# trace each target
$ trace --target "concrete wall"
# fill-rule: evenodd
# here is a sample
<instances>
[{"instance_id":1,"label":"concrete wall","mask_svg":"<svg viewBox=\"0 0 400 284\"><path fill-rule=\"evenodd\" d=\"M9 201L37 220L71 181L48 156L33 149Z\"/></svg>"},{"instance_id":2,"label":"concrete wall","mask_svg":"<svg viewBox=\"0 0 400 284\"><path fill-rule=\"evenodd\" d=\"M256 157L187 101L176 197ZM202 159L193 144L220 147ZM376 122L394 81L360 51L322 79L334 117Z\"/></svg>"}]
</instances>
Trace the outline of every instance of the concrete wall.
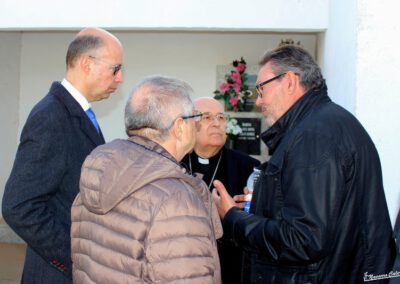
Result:
<instances>
[{"instance_id":1,"label":"concrete wall","mask_svg":"<svg viewBox=\"0 0 400 284\"><path fill-rule=\"evenodd\" d=\"M60 0L56 2L49 0L26 1L22 0L1 0L0 5L0 29L67 29L90 26L100 26L119 30L123 29L132 30L143 29L147 30L164 29L174 30L181 29L187 30L204 29L220 29L286 31L290 30L303 31L312 31L325 29L328 17L328 6L329 0L287 0L283 1L269 0L250 0L246 1L240 0L152 0L142 1L120 0L116 1L100 0Z\"/></svg>"},{"instance_id":2,"label":"concrete wall","mask_svg":"<svg viewBox=\"0 0 400 284\"><path fill-rule=\"evenodd\" d=\"M243 33L224 33L152 32L116 32L115 34L121 41L124 46L124 83L110 99L93 104L95 110L107 141L119 137L125 137L123 121L123 110L130 91L143 77L152 74L164 74L177 77L185 80L193 86L197 96L212 96L216 86L216 65L227 65L243 56L250 66L255 66L264 51L277 46L282 38L291 38L302 43L311 53L315 54L316 36L312 34L295 35L291 34ZM62 80L65 70L65 55L67 46L74 33L55 33L29 32L22 35L21 61L21 87L20 96L21 100L19 120L24 123L33 105L44 96L53 80ZM38 66L46 66L38 72Z\"/></svg>"},{"instance_id":3,"label":"concrete wall","mask_svg":"<svg viewBox=\"0 0 400 284\"><path fill-rule=\"evenodd\" d=\"M396 218L400 202L400 179L398 162L400 158L399 142L400 138L400 117L398 109L400 105L400 81L398 77L400 66L400 57L396 49L400 42L398 35L400 26L397 20L397 14L396 1L392 0L381 1L375 0L360 0L354 1L337 0L330 1L328 30L320 38L324 48L320 44L319 49L323 49L323 70L328 82L329 94L335 101L354 113L366 129L375 143L381 158L385 191L391 217L393 224Z\"/></svg>"},{"instance_id":4,"label":"concrete wall","mask_svg":"<svg viewBox=\"0 0 400 284\"><path fill-rule=\"evenodd\" d=\"M356 1L338 0L330 1L329 12L329 19L328 28L322 36L323 44L319 47L323 52L321 65L327 81L329 96L337 103L343 106L354 114L355 109L356 59L356 21L357 10Z\"/></svg>"},{"instance_id":5,"label":"concrete wall","mask_svg":"<svg viewBox=\"0 0 400 284\"><path fill-rule=\"evenodd\" d=\"M20 55L21 37L20 33L0 33L0 88L1 92L0 115L0 130L1 136L0 159L0 197L3 196L5 182L11 170L12 164L14 160L17 144L17 136L19 124L19 104L18 106L20 95Z\"/></svg>"},{"instance_id":6,"label":"concrete wall","mask_svg":"<svg viewBox=\"0 0 400 284\"><path fill-rule=\"evenodd\" d=\"M356 86L355 111L357 116L369 132L379 152L382 164L383 175L387 201L391 212L392 221L395 221L400 202L400 169L399 165L400 157L400 82L399 78L400 66L400 56L398 50L400 43L399 33L400 29L398 18L398 5L396 1L358 0L356 35L357 40L356 57Z\"/></svg>"}]
</instances>

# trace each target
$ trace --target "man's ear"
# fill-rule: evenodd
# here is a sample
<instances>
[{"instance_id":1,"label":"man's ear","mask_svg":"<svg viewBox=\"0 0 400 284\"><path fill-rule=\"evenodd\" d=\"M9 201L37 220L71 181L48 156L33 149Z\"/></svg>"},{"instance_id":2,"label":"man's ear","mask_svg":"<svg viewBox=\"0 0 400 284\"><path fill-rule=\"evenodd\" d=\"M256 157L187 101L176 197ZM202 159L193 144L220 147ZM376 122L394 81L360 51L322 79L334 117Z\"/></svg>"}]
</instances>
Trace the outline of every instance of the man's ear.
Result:
<instances>
[{"instance_id":1,"label":"man's ear","mask_svg":"<svg viewBox=\"0 0 400 284\"><path fill-rule=\"evenodd\" d=\"M184 120L181 118L177 118L174 122L172 129L172 133L176 138L180 140L181 139L183 134Z\"/></svg>"},{"instance_id":2,"label":"man's ear","mask_svg":"<svg viewBox=\"0 0 400 284\"><path fill-rule=\"evenodd\" d=\"M91 65L92 61L90 57L86 55L82 56L78 59L80 68L85 74L87 74L89 73L91 69Z\"/></svg>"},{"instance_id":3,"label":"man's ear","mask_svg":"<svg viewBox=\"0 0 400 284\"><path fill-rule=\"evenodd\" d=\"M288 71L286 75L286 80L287 84L286 86L289 93L290 94L291 94L295 93L297 89L300 85L298 84L300 83L299 80L300 77L295 73L292 71Z\"/></svg>"}]
</instances>

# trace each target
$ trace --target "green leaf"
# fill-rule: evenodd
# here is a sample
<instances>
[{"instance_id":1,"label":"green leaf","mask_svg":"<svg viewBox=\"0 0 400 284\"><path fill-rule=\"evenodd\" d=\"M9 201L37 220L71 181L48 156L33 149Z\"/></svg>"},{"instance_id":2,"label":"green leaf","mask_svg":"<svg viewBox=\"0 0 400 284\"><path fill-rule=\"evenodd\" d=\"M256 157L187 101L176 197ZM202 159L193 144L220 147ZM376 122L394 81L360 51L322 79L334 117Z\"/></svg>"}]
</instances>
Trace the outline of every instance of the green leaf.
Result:
<instances>
[{"instance_id":1,"label":"green leaf","mask_svg":"<svg viewBox=\"0 0 400 284\"><path fill-rule=\"evenodd\" d=\"M224 99L224 96L222 94L218 94L213 97L218 100L223 99Z\"/></svg>"}]
</instances>

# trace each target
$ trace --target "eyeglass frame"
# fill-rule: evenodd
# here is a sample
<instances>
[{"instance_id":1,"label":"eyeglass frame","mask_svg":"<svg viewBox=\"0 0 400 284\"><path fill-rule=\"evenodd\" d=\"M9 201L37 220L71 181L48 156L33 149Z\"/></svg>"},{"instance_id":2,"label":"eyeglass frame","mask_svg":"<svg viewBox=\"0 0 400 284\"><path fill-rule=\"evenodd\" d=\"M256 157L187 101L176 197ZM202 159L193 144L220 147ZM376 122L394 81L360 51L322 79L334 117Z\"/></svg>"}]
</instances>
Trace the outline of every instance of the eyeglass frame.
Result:
<instances>
[{"instance_id":1,"label":"eyeglass frame","mask_svg":"<svg viewBox=\"0 0 400 284\"><path fill-rule=\"evenodd\" d=\"M95 59L101 62L103 62L109 65L109 67L113 68L114 69L113 72L113 76L116 76L118 72L122 69L122 64L111 64L108 62L104 60L94 56L90 55L89 56L90 58Z\"/></svg>"},{"instance_id":2,"label":"eyeglass frame","mask_svg":"<svg viewBox=\"0 0 400 284\"><path fill-rule=\"evenodd\" d=\"M180 118L183 120L193 119L191 118L193 118L195 122L199 122L200 121L203 114L203 113L196 111L195 110L195 114L187 116L179 116L172 121L171 125L164 129L160 129L158 130L163 130L165 131L171 129L171 128L174 124L175 121Z\"/></svg>"},{"instance_id":3,"label":"eyeglass frame","mask_svg":"<svg viewBox=\"0 0 400 284\"><path fill-rule=\"evenodd\" d=\"M209 123L214 122L217 117L217 121L221 123L227 123L227 122L229 119L229 115L224 113L221 113L213 114L210 112L203 112L201 117L200 121L204 121L203 118L204 115L207 115L212 116L212 120L207 122ZM219 115L223 116L224 120L223 121L219 120L217 116L219 116Z\"/></svg>"},{"instance_id":4,"label":"eyeglass frame","mask_svg":"<svg viewBox=\"0 0 400 284\"><path fill-rule=\"evenodd\" d=\"M201 113L197 113L193 115L187 116L182 116L180 117L184 120L188 119L192 119L193 118L195 122L197 122L201 121L203 114L204 113L199 112Z\"/></svg>"},{"instance_id":5,"label":"eyeglass frame","mask_svg":"<svg viewBox=\"0 0 400 284\"><path fill-rule=\"evenodd\" d=\"M274 76L274 77L264 81L256 85L255 88L257 92L258 97L261 98L263 94L262 94L261 90L258 89L273 81L278 79L283 76L287 74L287 72L285 72L280 74L276 76Z\"/></svg>"},{"instance_id":6,"label":"eyeglass frame","mask_svg":"<svg viewBox=\"0 0 400 284\"><path fill-rule=\"evenodd\" d=\"M173 126L175 121L180 118L184 120L195 118L194 119L195 122L199 122L200 121L203 114L204 113L198 112L192 115L186 116L179 116L173 120L171 124L168 127L164 128L158 128L147 126L141 127L144 128L149 128L160 131L168 131ZM137 130L135 129L127 129L130 130Z\"/></svg>"}]
</instances>

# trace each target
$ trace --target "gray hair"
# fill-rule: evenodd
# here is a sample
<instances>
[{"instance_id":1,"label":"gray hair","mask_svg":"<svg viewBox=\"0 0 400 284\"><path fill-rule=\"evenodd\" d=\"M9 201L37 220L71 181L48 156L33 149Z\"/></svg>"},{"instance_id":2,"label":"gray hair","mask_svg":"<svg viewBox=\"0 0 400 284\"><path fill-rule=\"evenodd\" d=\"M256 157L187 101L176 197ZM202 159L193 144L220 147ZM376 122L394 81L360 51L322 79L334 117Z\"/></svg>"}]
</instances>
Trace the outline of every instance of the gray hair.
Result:
<instances>
[{"instance_id":1,"label":"gray hair","mask_svg":"<svg viewBox=\"0 0 400 284\"><path fill-rule=\"evenodd\" d=\"M140 134L149 138L154 138L164 140L167 136L175 120L180 116L188 116L193 114L193 104L190 97L194 92L190 85L178 79L160 75L156 75L147 77L134 88L127 102L125 109L125 123L126 133L130 136L134 133L138 133L139 129Z\"/></svg>"},{"instance_id":2,"label":"gray hair","mask_svg":"<svg viewBox=\"0 0 400 284\"><path fill-rule=\"evenodd\" d=\"M67 67L73 67L77 58L78 58L82 55L87 53L91 51L99 49L106 45L103 39L97 36L89 35L82 35L75 37L75 38L70 44L67 51L66 60Z\"/></svg>"},{"instance_id":3,"label":"gray hair","mask_svg":"<svg viewBox=\"0 0 400 284\"><path fill-rule=\"evenodd\" d=\"M277 75L290 71L292 71L298 75L300 79L300 84L304 87L306 91L313 89L319 89L325 86L325 80L322 75L320 68L308 52L300 47L293 45L284 45L266 53L262 58L259 65L263 66L267 63L270 63L272 71Z\"/></svg>"}]
</instances>

